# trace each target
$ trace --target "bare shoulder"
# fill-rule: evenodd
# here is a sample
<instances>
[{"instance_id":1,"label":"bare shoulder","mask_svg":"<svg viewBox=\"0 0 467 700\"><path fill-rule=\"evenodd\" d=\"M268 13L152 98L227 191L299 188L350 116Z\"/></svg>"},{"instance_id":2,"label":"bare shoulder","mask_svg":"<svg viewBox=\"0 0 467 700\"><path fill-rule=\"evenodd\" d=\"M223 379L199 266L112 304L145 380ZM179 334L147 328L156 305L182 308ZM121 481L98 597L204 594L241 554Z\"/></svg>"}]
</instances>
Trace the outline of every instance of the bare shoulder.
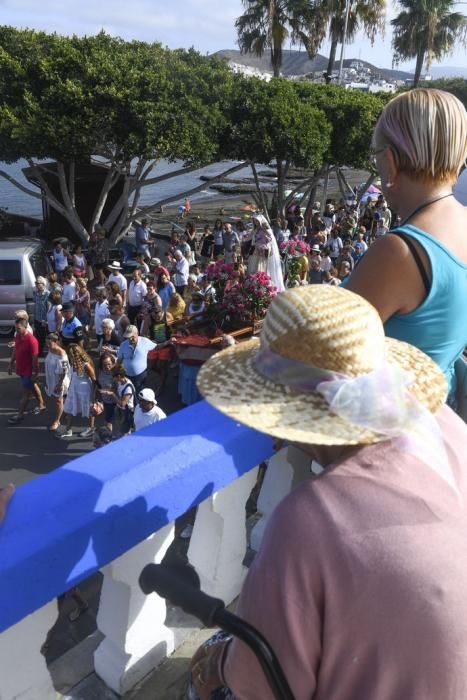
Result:
<instances>
[{"instance_id":1,"label":"bare shoulder","mask_svg":"<svg viewBox=\"0 0 467 700\"><path fill-rule=\"evenodd\" d=\"M379 312L383 322L396 313L405 312L411 308L415 308L423 299L424 291L423 283L412 255L406 243L397 236L389 234L377 240L369 249L352 274L347 286L349 290L359 294L369 301Z\"/></svg>"}]
</instances>

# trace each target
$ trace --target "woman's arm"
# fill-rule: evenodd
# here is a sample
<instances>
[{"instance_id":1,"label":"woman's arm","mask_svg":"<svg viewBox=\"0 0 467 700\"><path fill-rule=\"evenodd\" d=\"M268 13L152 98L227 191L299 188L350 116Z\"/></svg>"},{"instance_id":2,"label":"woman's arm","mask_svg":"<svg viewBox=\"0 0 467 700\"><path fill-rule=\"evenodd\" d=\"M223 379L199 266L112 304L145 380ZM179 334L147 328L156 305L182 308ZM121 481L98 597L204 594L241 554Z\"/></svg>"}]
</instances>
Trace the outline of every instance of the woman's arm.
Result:
<instances>
[{"instance_id":1,"label":"woman's arm","mask_svg":"<svg viewBox=\"0 0 467 700\"><path fill-rule=\"evenodd\" d=\"M55 312L56 331L60 333L63 321L63 319L62 314L60 309L57 308Z\"/></svg>"},{"instance_id":2,"label":"woman's arm","mask_svg":"<svg viewBox=\"0 0 467 700\"><path fill-rule=\"evenodd\" d=\"M97 382L96 381L96 376L94 366L90 363L85 363L84 366L86 372L93 383Z\"/></svg>"},{"instance_id":3,"label":"woman's arm","mask_svg":"<svg viewBox=\"0 0 467 700\"><path fill-rule=\"evenodd\" d=\"M124 394L120 397L116 394L115 394L117 401L118 405L122 408L126 407L129 402L132 395L132 391L126 391L128 392Z\"/></svg>"}]
</instances>

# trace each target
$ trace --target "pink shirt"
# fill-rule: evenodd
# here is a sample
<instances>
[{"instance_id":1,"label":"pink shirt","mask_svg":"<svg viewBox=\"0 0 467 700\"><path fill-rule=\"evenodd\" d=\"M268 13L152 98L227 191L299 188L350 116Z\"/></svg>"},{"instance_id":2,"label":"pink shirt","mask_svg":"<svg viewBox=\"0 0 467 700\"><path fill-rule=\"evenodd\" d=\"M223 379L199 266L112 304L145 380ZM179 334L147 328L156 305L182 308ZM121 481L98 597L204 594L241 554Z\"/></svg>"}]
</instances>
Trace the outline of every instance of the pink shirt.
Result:
<instances>
[{"instance_id":1,"label":"pink shirt","mask_svg":"<svg viewBox=\"0 0 467 700\"><path fill-rule=\"evenodd\" d=\"M249 571L239 603L239 614L259 628L274 647L297 700L460 700L467 697L467 508L467 478L466 470L467 426L446 406L437 414L461 498L438 475L413 456L400 451L390 442L366 447L330 467L320 476L303 483L279 505L269 522L261 550ZM273 697L255 658L242 642L234 640L227 651L223 677L238 700L268 700Z\"/></svg>"}]
</instances>

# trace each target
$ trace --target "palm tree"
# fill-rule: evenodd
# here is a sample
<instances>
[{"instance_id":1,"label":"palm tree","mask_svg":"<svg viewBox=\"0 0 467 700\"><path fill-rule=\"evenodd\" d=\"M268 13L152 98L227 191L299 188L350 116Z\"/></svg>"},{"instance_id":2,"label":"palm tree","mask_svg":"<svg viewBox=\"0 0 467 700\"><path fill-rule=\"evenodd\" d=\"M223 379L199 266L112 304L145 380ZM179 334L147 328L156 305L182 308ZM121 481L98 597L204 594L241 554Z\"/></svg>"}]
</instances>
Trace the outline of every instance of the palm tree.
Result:
<instances>
[{"instance_id":1,"label":"palm tree","mask_svg":"<svg viewBox=\"0 0 467 700\"><path fill-rule=\"evenodd\" d=\"M346 6L346 0L318 0L315 7L315 22L324 29L323 34L328 34L331 44L327 73L328 77L332 76L338 43L351 42L358 30L363 29L365 33L370 39L372 44L378 34L383 35L385 27L385 13L386 5L385 0L350 0L349 12L346 36L344 37Z\"/></svg>"},{"instance_id":2,"label":"palm tree","mask_svg":"<svg viewBox=\"0 0 467 700\"><path fill-rule=\"evenodd\" d=\"M422 69L425 62L428 69L434 59L440 60L452 51L456 42L461 42L465 47L467 39L467 18L461 13L451 11L456 2L452 0L399 0L401 11L397 17L391 21L394 31L392 44L394 52L393 64L397 65L401 61L416 58L416 64L413 87L417 87L419 83Z\"/></svg>"},{"instance_id":3,"label":"palm tree","mask_svg":"<svg viewBox=\"0 0 467 700\"><path fill-rule=\"evenodd\" d=\"M316 55L317 48L322 38L315 35L314 10L314 2L310 0L241 0L246 11L234 22L238 32L238 42L242 53L251 52L261 57L266 49L270 49L273 70L274 76L279 77L283 58L283 46L286 40L290 39L291 44L304 44L311 59Z\"/></svg>"}]
</instances>

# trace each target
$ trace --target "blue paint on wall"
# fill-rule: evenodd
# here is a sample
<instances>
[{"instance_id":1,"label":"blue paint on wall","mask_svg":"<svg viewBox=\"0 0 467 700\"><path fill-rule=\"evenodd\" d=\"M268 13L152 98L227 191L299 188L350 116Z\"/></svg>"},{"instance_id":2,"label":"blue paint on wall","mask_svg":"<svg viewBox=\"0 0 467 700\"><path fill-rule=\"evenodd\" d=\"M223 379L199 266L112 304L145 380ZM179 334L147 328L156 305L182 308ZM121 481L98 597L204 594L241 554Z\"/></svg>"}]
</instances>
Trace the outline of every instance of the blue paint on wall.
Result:
<instances>
[{"instance_id":1,"label":"blue paint on wall","mask_svg":"<svg viewBox=\"0 0 467 700\"><path fill-rule=\"evenodd\" d=\"M0 633L127 551L156 531L257 465L272 454L272 439L243 426L222 415L205 402L200 402L146 429L79 458L47 475L39 477L17 489L0 532ZM134 571L135 582L141 572Z\"/></svg>"}]
</instances>

